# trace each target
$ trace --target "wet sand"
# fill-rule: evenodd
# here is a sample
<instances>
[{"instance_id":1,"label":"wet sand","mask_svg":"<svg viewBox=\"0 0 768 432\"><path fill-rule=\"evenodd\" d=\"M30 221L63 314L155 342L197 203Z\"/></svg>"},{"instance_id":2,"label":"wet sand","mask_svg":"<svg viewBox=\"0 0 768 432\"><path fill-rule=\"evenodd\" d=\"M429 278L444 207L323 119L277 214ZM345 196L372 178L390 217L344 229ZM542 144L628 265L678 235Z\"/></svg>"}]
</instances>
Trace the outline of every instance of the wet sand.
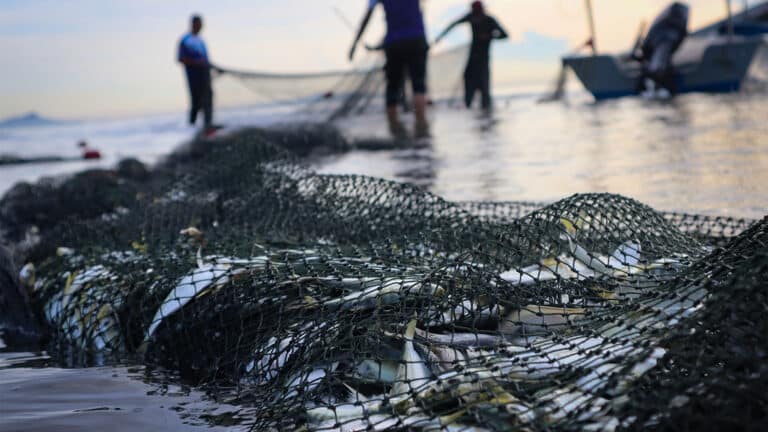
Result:
<instances>
[{"instance_id":1,"label":"wet sand","mask_svg":"<svg viewBox=\"0 0 768 432\"><path fill-rule=\"evenodd\" d=\"M141 381L142 373L140 368L102 368L72 369L21 367L2 368L19 364L20 359L27 363L44 362L45 358L23 353L0 353L0 432L87 431L133 432L138 431L218 431L247 430L246 426L211 426L211 423L230 424L238 420L233 417L239 408L208 401L201 392L188 391L177 386L162 387Z\"/></svg>"}]
</instances>

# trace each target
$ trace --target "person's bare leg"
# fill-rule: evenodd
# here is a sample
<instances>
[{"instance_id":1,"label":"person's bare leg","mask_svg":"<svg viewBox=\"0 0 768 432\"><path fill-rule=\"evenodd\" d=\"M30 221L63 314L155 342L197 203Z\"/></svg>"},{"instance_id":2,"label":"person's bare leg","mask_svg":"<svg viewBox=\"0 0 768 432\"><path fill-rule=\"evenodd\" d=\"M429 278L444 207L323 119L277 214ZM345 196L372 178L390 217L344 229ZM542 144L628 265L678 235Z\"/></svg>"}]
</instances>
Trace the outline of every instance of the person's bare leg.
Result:
<instances>
[{"instance_id":1,"label":"person's bare leg","mask_svg":"<svg viewBox=\"0 0 768 432\"><path fill-rule=\"evenodd\" d=\"M389 127L391 134L396 138L401 139L406 137L407 133L402 123L400 122L397 105L392 106L387 106L387 115Z\"/></svg>"},{"instance_id":2,"label":"person's bare leg","mask_svg":"<svg viewBox=\"0 0 768 432\"><path fill-rule=\"evenodd\" d=\"M426 114L428 99L426 94L414 94L414 107L416 120L415 131L416 138L429 137L430 135L429 125Z\"/></svg>"}]
</instances>

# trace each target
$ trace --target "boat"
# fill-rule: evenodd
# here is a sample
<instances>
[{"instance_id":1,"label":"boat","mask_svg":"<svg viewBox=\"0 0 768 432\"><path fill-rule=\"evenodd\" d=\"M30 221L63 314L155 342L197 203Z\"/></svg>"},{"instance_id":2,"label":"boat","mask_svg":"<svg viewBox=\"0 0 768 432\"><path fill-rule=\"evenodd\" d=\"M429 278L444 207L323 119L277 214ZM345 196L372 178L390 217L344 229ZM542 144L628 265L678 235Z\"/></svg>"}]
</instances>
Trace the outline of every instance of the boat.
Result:
<instances>
[{"instance_id":1,"label":"boat","mask_svg":"<svg viewBox=\"0 0 768 432\"><path fill-rule=\"evenodd\" d=\"M690 33L672 57L672 80L675 93L703 92L718 93L739 91L750 75L766 72L754 70L768 65L768 2L764 2L732 17L712 24ZM644 78L643 65L629 53L616 55L594 54L565 56L562 60L563 66L571 69L597 101L640 94L643 90Z\"/></svg>"}]
</instances>

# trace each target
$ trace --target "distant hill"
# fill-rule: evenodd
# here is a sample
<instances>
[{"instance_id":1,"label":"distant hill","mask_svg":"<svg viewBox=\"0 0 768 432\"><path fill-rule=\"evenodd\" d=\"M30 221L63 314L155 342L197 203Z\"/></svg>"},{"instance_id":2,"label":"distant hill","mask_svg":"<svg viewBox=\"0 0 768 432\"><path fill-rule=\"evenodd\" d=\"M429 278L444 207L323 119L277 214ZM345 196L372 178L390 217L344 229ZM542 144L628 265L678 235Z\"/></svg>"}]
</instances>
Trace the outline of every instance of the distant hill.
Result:
<instances>
[{"instance_id":1,"label":"distant hill","mask_svg":"<svg viewBox=\"0 0 768 432\"><path fill-rule=\"evenodd\" d=\"M45 118L34 112L30 112L22 115L8 118L0 121L0 128L25 127L36 127L57 125L67 123L62 121Z\"/></svg>"}]
</instances>

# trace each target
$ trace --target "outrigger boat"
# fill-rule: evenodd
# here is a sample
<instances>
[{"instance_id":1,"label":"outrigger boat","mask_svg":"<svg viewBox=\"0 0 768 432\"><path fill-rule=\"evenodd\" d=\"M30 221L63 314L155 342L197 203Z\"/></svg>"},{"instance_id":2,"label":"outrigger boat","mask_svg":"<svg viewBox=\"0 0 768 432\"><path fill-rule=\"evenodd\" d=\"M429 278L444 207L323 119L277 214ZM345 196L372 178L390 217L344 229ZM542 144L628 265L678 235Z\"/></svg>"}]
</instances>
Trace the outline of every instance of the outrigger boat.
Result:
<instances>
[{"instance_id":1,"label":"outrigger boat","mask_svg":"<svg viewBox=\"0 0 768 432\"><path fill-rule=\"evenodd\" d=\"M755 69L765 68L768 63L768 1L728 18L690 33L675 52L671 60L671 80L674 93L703 92L717 93L739 91L749 76L763 72ZM564 67L570 68L596 100L600 100L640 94L643 90L647 72L643 64L630 54L618 55L599 55L593 51L593 55L579 55L567 56L562 59Z\"/></svg>"}]
</instances>

